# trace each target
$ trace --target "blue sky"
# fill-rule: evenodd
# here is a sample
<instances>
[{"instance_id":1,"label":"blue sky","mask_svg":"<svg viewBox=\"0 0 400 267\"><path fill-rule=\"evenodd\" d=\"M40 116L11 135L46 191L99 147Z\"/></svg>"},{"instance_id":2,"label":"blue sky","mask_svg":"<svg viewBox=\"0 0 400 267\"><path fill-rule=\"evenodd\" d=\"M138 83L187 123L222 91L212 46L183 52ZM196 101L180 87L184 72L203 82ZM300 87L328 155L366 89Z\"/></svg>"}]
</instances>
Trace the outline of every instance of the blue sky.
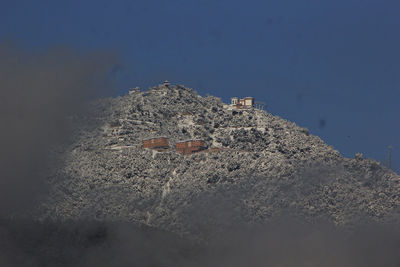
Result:
<instances>
[{"instance_id":1,"label":"blue sky","mask_svg":"<svg viewBox=\"0 0 400 267\"><path fill-rule=\"evenodd\" d=\"M400 15L400 2L389 0L338 0L334 1L314 0L247 1L231 0L190 0L104 1L0 1L0 40L14 40L26 49L41 50L56 45L68 45L84 51L111 50L118 54L123 60L121 67L116 74L118 78L118 94L125 94L128 88L138 86L146 88L167 80L194 88L202 95L209 93L220 97L226 102L233 96L253 96L267 104L269 112L295 122L319 136L346 156L351 157L357 152L380 161L385 161L388 146L393 145L393 168L400 173L399 107L400 89Z\"/></svg>"}]
</instances>

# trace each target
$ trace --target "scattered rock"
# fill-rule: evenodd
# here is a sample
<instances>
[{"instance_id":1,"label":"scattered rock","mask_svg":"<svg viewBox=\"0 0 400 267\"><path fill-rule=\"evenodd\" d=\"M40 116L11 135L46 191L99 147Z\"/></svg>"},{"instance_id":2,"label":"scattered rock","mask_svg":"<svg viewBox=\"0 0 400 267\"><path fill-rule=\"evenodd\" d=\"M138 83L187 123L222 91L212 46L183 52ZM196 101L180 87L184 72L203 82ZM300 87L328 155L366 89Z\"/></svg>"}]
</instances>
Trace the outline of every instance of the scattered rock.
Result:
<instances>
[{"instance_id":1,"label":"scattered rock","mask_svg":"<svg viewBox=\"0 0 400 267\"><path fill-rule=\"evenodd\" d=\"M76 129L73 141L62 155L64 166L51 174L49 180L52 199L47 200L40 209L40 217L59 219L104 218L113 220L132 221L180 233L193 233L199 230L184 220L186 212L198 204L204 194L216 196L213 203L202 203L203 207L212 209L215 201L223 203L235 203L235 214L248 223L269 219L283 210L294 207L296 212L311 220L319 216L331 218L336 224L343 225L350 223L355 216L362 214L377 220L386 220L399 206L399 176L371 159L364 159L360 153L353 159L344 158L337 151L317 137L310 134L308 130L264 111L253 109L236 111L225 107L219 98L211 96L201 97L194 91L183 86L164 84L143 92L139 91L122 97L99 100L91 104L90 114L75 119ZM186 156L177 153L173 148L176 142L190 138L204 140L209 150ZM171 149L161 152L141 148L141 140L152 136L167 136Z\"/></svg>"}]
</instances>

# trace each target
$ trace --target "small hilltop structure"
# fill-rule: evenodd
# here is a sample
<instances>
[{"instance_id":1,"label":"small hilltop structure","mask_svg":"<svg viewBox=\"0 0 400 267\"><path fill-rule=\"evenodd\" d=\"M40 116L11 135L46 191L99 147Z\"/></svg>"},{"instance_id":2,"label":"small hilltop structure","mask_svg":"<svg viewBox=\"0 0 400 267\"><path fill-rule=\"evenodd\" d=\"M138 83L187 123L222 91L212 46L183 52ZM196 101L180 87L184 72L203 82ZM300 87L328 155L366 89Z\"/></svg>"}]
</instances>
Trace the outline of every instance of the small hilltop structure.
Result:
<instances>
[{"instance_id":1,"label":"small hilltop structure","mask_svg":"<svg viewBox=\"0 0 400 267\"><path fill-rule=\"evenodd\" d=\"M259 101L255 101L255 98L253 97L237 98L239 97L232 97L231 100L231 107L238 109L245 109L254 108L262 110L264 109L264 103Z\"/></svg>"},{"instance_id":2,"label":"small hilltop structure","mask_svg":"<svg viewBox=\"0 0 400 267\"><path fill-rule=\"evenodd\" d=\"M170 147L168 142L168 138L164 136L160 136L156 137L153 137L145 139L142 140L143 149L144 148L146 148L156 150L160 152L168 150Z\"/></svg>"},{"instance_id":3,"label":"small hilltop structure","mask_svg":"<svg viewBox=\"0 0 400 267\"><path fill-rule=\"evenodd\" d=\"M178 153L182 153L183 155L187 155L202 151L203 150L204 150L207 148L205 143L204 140L198 139L190 139L188 140L180 141L176 143L176 150Z\"/></svg>"},{"instance_id":4,"label":"small hilltop structure","mask_svg":"<svg viewBox=\"0 0 400 267\"><path fill-rule=\"evenodd\" d=\"M232 97L231 100L231 106L232 106L238 109L250 108L254 107L254 97L246 97L241 99L237 97Z\"/></svg>"}]
</instances>

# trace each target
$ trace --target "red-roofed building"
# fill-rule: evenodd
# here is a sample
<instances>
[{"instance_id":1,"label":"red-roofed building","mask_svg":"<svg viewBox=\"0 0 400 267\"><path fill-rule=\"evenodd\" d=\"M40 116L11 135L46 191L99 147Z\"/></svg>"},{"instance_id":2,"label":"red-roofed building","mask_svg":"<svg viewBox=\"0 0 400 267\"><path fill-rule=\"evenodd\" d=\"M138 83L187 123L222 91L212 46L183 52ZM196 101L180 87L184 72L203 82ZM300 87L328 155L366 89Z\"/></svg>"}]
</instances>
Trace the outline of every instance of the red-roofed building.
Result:
<instances>
[{"instance_id":1,"label":"red-roofed building","mask_svg":"<svg viewBox=\"0 0 400 267\"><path fill-rule=\"evenodd\" d=\"M176 145L176 151L185 155L187 155L195 153L203 150L207 148L204 141L202 140L194 139L190 139L192 140L188 140L177 142Z\"/></svg>"},{"instance_id":2,"label":"red-roofed building","mask_svg":"<svg viewBox=\"0 0 400 267\"><path fill-rule=\"evenodd\" d=\"M159 136L161 137L154 137L142 140L142 142L143 148L147 148L156 150L161 151L168 149L169 149L168 138L163 136Z\"/></svg>"}]
</instances>

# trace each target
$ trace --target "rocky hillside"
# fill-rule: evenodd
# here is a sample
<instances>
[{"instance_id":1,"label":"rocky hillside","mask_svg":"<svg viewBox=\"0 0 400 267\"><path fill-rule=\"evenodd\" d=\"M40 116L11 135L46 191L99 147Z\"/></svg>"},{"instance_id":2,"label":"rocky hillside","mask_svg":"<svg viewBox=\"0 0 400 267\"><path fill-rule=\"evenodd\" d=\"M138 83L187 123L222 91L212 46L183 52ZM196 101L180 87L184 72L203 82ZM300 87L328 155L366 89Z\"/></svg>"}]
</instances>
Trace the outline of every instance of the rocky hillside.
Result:
<instances>
[{"instance_id":1,"label":"rocky hillside","mask_svg":"<svg viewBox=\"0 0 400 267\"><path fill-rule=\"evenodd\" d=\"M223 103L219 98L212 96L202 97L192 90L178 85L163 84L143 92L133 91L122 97L100 100L93 104L85 117L73 118L76 129L73 142L62 151L63 166L49 176L50 198L41 205L41 218L65 219L78 219L120 220L140 223L183 234L204 231L205 225L223 226L233 223L255 223L267 221L284 210L311 220L322 217L327 218L336 224L346 225L363 215L378 221L390 220L397 211L400 203L399 187L399 176L377 162L358 155L353 159L343 158L340 153L304 128L265 111L254 109L237 110ZM176 142L189 139L202 139L209 149L190 155L178 154L174 148ZM170 149L160 152L142 147L142 140L154 136L164 136L169 138Z\"/></svg>"}]
</instances>

